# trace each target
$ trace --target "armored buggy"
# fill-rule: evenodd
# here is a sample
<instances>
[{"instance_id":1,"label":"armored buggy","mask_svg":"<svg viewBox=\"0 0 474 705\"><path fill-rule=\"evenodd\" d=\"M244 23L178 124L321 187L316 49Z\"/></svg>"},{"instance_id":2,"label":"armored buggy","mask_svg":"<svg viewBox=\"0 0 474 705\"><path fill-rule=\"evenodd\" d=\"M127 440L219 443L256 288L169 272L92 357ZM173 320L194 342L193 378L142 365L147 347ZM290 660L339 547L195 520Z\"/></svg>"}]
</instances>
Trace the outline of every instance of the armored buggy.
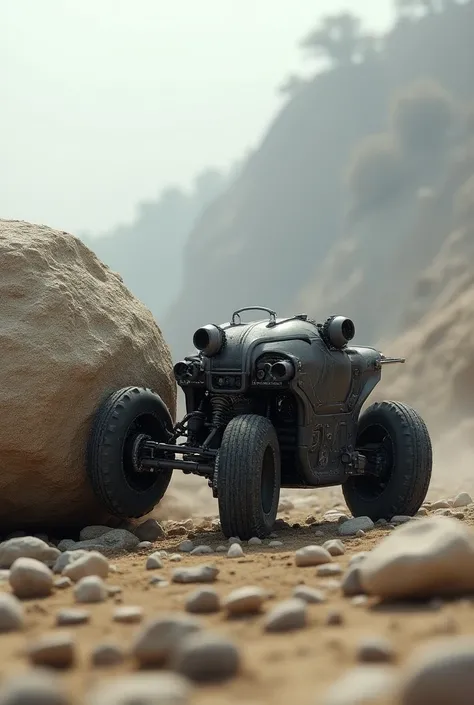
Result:
<instances>
[{"instance_id":1,"label":"armored buggy","mask_svg":"<svg viewBox=\"0 0 474 705\"><path fill-rule=\"evenodd\" d=\"M350 346L356 330L351 319L333 315L320 325L303 314L281 319L272 309L256 306L235 310L229 323L203 326L194 333L193 343L197 352L174 365L175 380L184 392L187 413L175 426L162 399L151 390L132 386L115 392L98 409L89 442L87 469L95 493L111 513L122 518L138 517L150 512L165 494L174 469L205 477L218 503L223 535L244 538L268 536L276 519L281 488L315 488L341 485L346 502L353 516L368 516L375 520L415 514L425 498L431 478L432 450L427 426L415 409L397 401L382 401L360 411L381 377L383 365L405 361L401 358L388 358L372 347ZM256 309L266 312L266 318L243 323L241 313Z\"/></svg>"}]
</instances>

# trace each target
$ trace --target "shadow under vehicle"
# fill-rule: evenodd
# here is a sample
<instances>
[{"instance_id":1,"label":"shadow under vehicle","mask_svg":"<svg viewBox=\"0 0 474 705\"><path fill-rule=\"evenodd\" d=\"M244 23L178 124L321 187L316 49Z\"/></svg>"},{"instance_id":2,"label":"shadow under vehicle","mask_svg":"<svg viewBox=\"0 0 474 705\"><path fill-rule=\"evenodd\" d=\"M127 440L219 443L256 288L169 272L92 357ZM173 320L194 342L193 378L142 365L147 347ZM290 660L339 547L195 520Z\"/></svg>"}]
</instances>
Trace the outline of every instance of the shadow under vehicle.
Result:
<instances>
[{"instance_id":1,"label":"shadow under vehicle","mask_svg":"<svg viewBox=\"0 0 474 705\"><path fill-rule=\"evenodd\" d=\"M349 345L355 334L354 322L342 316L332 316L321 324L300 315L280 319L272 309L257 306L238 309L225 325L206 325L194 332L193 343L197 352L174 365L174 375L185 396L187 414L175 426L162 399L150 390L133 386L115 391L98 409L89 441L87 470L95 493L112 514L125 518L142 516L151 511L165 494L174 469L206 478L218 503L223 535L244 538L265 537L273 530L281 488L315 488L341 485L347 505L354 516L390 519L395 515L414 515L424 500L431 480L432 450L427 426L415 409L397 401L376 402L361 412L362 407L381 378L382 366L405 359L388 358L375 348ZM242 323L241 313L255 309L267 312L268 318Z\"/></svg>"}]
</instances>

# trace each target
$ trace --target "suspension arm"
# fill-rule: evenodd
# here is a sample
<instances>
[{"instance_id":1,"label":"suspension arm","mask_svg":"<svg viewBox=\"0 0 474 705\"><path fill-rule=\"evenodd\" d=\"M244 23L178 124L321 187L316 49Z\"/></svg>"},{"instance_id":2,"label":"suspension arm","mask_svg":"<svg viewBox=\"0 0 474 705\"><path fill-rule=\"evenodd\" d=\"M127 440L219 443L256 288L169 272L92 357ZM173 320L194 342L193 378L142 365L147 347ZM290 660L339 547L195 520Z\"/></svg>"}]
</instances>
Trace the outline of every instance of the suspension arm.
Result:
<instances>
[{"instance_id":1,"label":"suspension arm","mask_svg":"<svg viewBox=\"0 0 474 705\"><path fill-rule=\"evenodd\" d=\"M208 478L212 477L214 470L213 465L197 462L199 461L150 458L145 458L142 462L142 467L147 469L164 470L175 470L173 469L183 470L184 472L193 474Z\"/></svg>"},{"instance_id":2,"label":"suspension arm","mask_svg":"<svg viewBox=\"0 0 474 705\"><path fill-rule=\"evenodd\" d=\"M213 457L217 455L218 451L214 449L206 449L184 445L176 445L148 440L143 444L143 449L147 451L168 452L175 454L191 454L206 455Z\"/></svg>"}]
</instances>

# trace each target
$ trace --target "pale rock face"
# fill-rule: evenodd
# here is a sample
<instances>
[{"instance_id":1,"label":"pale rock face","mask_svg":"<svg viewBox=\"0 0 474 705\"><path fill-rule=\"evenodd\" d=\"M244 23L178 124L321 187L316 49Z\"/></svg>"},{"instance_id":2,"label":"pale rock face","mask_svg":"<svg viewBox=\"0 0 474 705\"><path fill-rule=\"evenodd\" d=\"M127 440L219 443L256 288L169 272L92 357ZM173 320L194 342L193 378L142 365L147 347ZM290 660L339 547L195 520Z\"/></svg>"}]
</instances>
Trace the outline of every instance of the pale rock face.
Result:
<instances>
[{"instance_id":1,"label":"pale rock face","mask_svg":"<svg viewBox=\"0 0 474 705\"><path fill-rule=\"evenodd\" d=\"M160 394L174 419L176 403L176 393L170 352L150 311L129 292L119 276L107 267L78 239L66 233L20 221L0 220L0 346L2 362L0 366L0 417L9 421L0 425L0 494L2 501L0 528L11 530L37 524L44 526L100 524L109 519L93 495L85 473L85 450L96 407L113 391L128 386L148 387Z\"/></svg>"},{"instance_id":2,"label":"pale rock face","mask_svg":"<svg viewBox=\"0 0 474 705\"><path fill-rule=\"evenodd\" d=\"M385 599L422 598L438 597L442 595L460 595L474 592L474 530L457 519L441 516L436 516L407 523L396 529L379 543L357 566L360 582L363 592Z\"/></svg>"}]
</instances>

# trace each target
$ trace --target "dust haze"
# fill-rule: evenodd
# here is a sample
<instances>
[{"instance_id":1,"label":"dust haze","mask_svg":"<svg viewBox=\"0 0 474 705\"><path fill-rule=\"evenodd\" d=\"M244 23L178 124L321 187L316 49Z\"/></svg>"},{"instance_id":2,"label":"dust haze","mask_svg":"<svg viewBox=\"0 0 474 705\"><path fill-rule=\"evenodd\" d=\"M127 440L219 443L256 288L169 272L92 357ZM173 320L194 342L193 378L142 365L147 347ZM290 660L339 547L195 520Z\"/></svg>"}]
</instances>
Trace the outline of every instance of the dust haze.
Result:
<instances>
[{"instance_id":1,"label":"dust haze","mask_svg":"<svg viewBox=\"0 0 474 705\"><path fill-rule=\"evenodd\" d=\"M228 320L232 311L242 306L264 303L284 315L305 312L320 320L337 313L351 317L356 325L356 343L380 346L384 354L407 356L407 364L386 370L372 399L395 398L411 404L425 416L434 442L435 462L430 498L453 495L460 489L472 492L474 357L474 83L474 2L433 1L358 3L301 3L297 13L289 3L260 3L276 27L286 63L276 81L266 48L277 56L279 48L265 28L265 15L259 13L248 54L230 69L233 79L225 96L217 78L205 113L206 79L202 76L196 116L187 102L186 114L176 117L185 87L183 69L176 70L181 99L156 101L152 114L168 114L168 130L144 117L146 138L139 144L136 134L122 144L111 141L116 128L123 137L141 131L138 122L134 131L102 105L105 127L88 114L87 129L76 126L84 150L96 129L115 157L97 164L91 151L72 181L70 170L79 153L71 148L64 198L58 197L60 161L33 159L20 116L25 107L18 97L7 109L16 157L5 136L0 141L4 170L3 217L43 220L54 226L68 215L64 203L74 199L74 218L58 227L72 228L152 311L176 359L190 352L193 331L202 324ZM170 491L155 512L160 519L218 514L206 481L176 473ZM237 5L212 2L214 23L201 50L219 56ZM160 94L161 66L154 87L149 66L152 33L146 32L142 79L134 84L131 100L142 94L144 110L150 109L150 93ZM21 95L21 82L35 76L35 67L22 65L20 48L9 41L0 51L12 69L6 81L18 81L14 94ZM125 75L122 86L111 61L96 54L97 72L125 95L136 76ZM59 120L39 98L37 123L33 131L38 141ZM239 5L239 42L251 29L251 18ZM39 185L20 183L19 173L28 173L30 157ZM339 490L317 490L322 502L337 504ZM169 16L170 45L179 42L180 25ZM302 504L313 491L284 492ZM132 125L140 109L137 103L124 109ZM124 192L137 194L135 206L124 204ZM10 9L10 28L19 32L18 17ZM109 25L116 38L120 35L118 15ZM286 32L281 28L282 16L294 12ZM69 114L56 139L63 144ZM163 6L156 12L149 21L159 24ZM190 42L190 26L184 26L182 35ZM49 69L42 57L42 83ZM62 84L73 101L73 85ZM252 90L238 92L239 84L252 85ZM48 207L38 208L38 191ZM200 132L196 123L214 126ZM195 43L189 56L200 56ZM182 47L180 61L186 60L186 45ZM232 131L218 127L232 122ZM97 200L91 200L92 183Z\"/></svg>"}]
</instances>

